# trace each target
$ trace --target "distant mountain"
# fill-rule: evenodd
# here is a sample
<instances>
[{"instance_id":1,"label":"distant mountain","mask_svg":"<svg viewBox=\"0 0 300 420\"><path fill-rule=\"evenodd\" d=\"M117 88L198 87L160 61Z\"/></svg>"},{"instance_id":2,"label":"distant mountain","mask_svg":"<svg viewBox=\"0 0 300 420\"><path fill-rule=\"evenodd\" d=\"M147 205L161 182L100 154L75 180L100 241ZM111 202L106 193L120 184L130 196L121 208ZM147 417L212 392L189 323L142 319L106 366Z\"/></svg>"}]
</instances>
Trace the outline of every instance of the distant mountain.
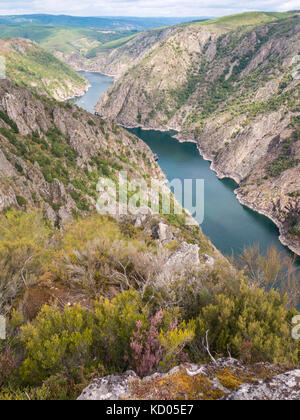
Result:
<instances>
[{"instance_id":1,"label":"distant mountain","mask_svg":"<svg viewBox=\"0 0 300 420\"><path fill-rule=\"evenodd\" d=\"M6 24L10 25L30 23L73 27L88 28L95 28L105 30L146 30L163 26L169 26L195 20L207 19L208 18L194 17L149 18L133 17L78 17L63 15L56 16L54 15L32 14L34 15L23 15L1 16L0 19L0 24Z\"/></svg>"}]
</instances>

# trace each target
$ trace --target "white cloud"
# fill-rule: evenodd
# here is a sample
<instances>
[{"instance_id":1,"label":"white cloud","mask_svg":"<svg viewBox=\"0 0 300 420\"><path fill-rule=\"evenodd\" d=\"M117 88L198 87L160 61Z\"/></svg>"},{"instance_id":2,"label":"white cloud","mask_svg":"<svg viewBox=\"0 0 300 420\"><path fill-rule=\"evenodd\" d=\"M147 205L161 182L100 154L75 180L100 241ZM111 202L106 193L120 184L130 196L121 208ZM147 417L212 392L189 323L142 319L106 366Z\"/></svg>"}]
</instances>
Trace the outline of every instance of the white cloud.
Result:
<instances>
[{"instance_id":1,"label":"white cloud","mask_svg":"<svg viewBox=\"0 0 300 420\"><path fill-rule=\"evenodd\" d=\"M244 2L244 6L239 0L178 0L75 0L64 0L60 2L56 0L20 0L14 1L0 0L0 14L44 13L59 14L66 14L82 16L102 16L106 15L115 16L218 16L246 11L257 10L265 10L282 11L296 9L300 9L300 0L254 0L250 2Z\"/></svg>"}]
</instances>

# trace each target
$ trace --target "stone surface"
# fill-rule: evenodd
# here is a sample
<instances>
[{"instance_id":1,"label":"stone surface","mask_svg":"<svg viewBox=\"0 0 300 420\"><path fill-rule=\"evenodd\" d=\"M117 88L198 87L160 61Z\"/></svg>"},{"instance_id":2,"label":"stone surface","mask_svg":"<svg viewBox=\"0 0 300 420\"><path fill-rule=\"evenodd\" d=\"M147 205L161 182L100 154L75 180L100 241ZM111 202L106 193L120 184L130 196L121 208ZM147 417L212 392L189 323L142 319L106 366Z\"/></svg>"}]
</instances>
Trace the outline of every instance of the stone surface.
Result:
<instances>
[{"instance_id":1,"label":"stone surface","mask_svg":"<svg viewBox=\"0 0 300 420\"><path fill-rule=\"evenodd\" d=\"M226 400L300 400L300 370L296 370L294 371L288 372L270 379L254 384L247 384L243 385L234 392L223 399Z\"/></svg>"},{"instance_id":2,"label":"stone surface","mask_svg":"<svg viewBox=\"0 0 300 420\"><path fill-rule=\"evenodd\" d=\"M131 371L128 371L121 375L113 375L105 377L101 379L97 379L93 382L86 388L78 399L79 400L116 400L125 399L129 397L129 384L131 380L137 377L135 373Z\"/></svg>"},{"instance_id":3,"label":"stone surface","mask_svg":"<svg viewBox=\"0 0 300 420\"><path fill-rule=\"evenodd\" d=\"M158 240L164 244L166 243L170 243L173 239L174 237L171 228L166 224L161 222L157 225L153 227L152 232L152 236L153 238Z\"/></svg>"},{"instance_id":4,"label":"stone surface","mask_svg":"<svg viewBox=\"0 0 300 420\"><path fill-rule=\"evenodd\" d=\"M206 254L201 254L200 257L200 261L204 263L204 265L211 267L213 267L215 263L215 259L212 257Z\"/></svg>"},{"instance_id":5,"label":"stone surface","mask_svg":"<svg viewBox=\"0 0 300 420\"><path fill-rule=\"evenodd\" d=\"M158 372L148 377L141 379L132 370L120 375L113 375L95 380L86 388L78 399L83 400L202 400L244 400L248 399L257 400L295 400L300 399L300 390L299 386L300 374L299 370L282 374L279 367L266 364L260 364L249 366L245 366L237 360L232 358L222 358L213 363L203 365L191 364L184 364L176 367L164 374Z\"/></svg>"},{"instance_id":6,"label":"stone surface","mask_svg":"<svg viewBox=\"0 0 300 420\"><path fill-rule=\"evenodd\" d=\"M176 268L185 267L193 267L200 266L199 251L199 246L195 244L189 244L183 241L177 248L170 256L166 263L166 267L172 267L176 272Z\"/></svg>"}]
</instances>

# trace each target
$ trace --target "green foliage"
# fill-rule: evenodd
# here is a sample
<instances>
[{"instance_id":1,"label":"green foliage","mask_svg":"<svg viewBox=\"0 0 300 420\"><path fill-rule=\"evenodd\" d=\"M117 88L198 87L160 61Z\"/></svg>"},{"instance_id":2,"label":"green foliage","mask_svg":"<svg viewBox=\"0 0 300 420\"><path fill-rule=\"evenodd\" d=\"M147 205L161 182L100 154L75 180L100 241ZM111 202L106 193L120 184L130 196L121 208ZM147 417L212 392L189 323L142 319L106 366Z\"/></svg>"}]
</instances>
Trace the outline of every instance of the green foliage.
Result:
<instances>
[{"instance_id":1,"label":"green foliage","mask_svg":"<svg viewBox=\"0 0 300 420\"><path fill-rule=\"evenodd\" d=\"M120 47L126 44L136 36L136 33L132 34L128 36L118 38L109 42L104 43L92 48L87 52L86 57L90 59L94 58L96 57L98 53L103 52L109 51Z\"/></svg>"},{"instance_id":2,"label":"green foliage","mask_svg":"<svg viewBox=\"0 0 300 420\"><path fill-rule=\"evenodd\" d=\"M232 296L221 294L216 296L213 303L202 309L201 314L198 319L197 333L198 337L204 337L207 331L209 331L209 339L210 349L217 354L222 355L226 355L230 351L233 357L242 358L245 344L249 345L251 349L251 361L267 361L275 363L284 363L297 364L299 355L299 350L298 345L291 337L291 330L290 326L291 314L284 308L285 302L278 293L273 290L269 292L255 287L251 289L244 283L242 283L237 294Z\"/></svg>"},{"instance_id":3,"label":"green foliage","mask_svg":"<svg viewBox=\"0 0 300 420\"><path fill-rule=\"evenodd\" d=\"M50 230L47 228L40 215L33 213L25 213L13 211L9 211L4 215L0 215L0 313L5 314L10 309L12 302L22 291L25 285L29 286L33 282L37 279L51 256L51 248L45 249L45 246L50 238Z\"/></svg>"},{"instance_id":4,"label":"green foliage","mask_svg":"<svg viewBox=\"0 0 300 420\"><path fill-rule=\"evenodd\" d=\"M0 117L4 122L10 126L14 133L18 133L19 131L16 123L10 119L8 115L3 111L0 110Z\"/></svg>"},{"instance_id":5,"label":"green foliage","mask_svg":"<svg viewBox=\"0 0 300 420\"><path fill-rule=\"evenodd\" d=\"M214 25L223 27L225 25L226 27L233 28L244 26L253 25L257 26L278 20L285 19L293 16L296 13L290 12L279 13L269 12L246 12L241 14L231 15L219 18L197 23L197 25L202 26L207 26Z\"/></svg>"},{"instance_id":6,"label":"green foliage","mask_svg":"<svg viewBox=\"0 0 300 420\"><path fill-rule=\"evenodd\" d=\"M21 377L26 384L37 385L51 377L59 374L63 377L72 379L79 384L83 372L88 373L103 367L106 373L122 372L127 369L133 358L134 346L132 340L137 330L137 325L142 325L144 337L148 337L152 334L155 341L159 340L162 351L158 361L160 369L167 370L177 361L185 345L193 339L195 326L193 322L176 324L173 311L165 312L161 321L159 335L153 335L153 327L148 308L137 291L130 290L120 294L111 300L101 298L95 304L94 312L87 311L79 306L67 307L62 311L56 307L44 306L35 321L22 327L21 332L21 341L26 349L26 358L20 370Z\"/></svg>"},{"instance_id":7,"label":"green foliage","mask_svg":"<svg viewBox=\"0 0 300 420\"><path fill-rule=\"evenodd\" d=\"M17 195L16 198L17 202L20 207L26 207L27 203L27 201L24 197Z\"/></svg>"},{"instance_id":8,"label":"green foliage","mask_svg":"<svg viewBox=\"0 0 300 420\"><path fill-rule=\"evenodd\" d=\"M294 198L299 197L300 197L300 190L297 190L288 194L290 197L296 197Z\"/></svg>"},{"instance_id":9,"label":"green foliage","mask_svg":"<svg viewBox=\"0 0 300 420\"><path fill-rule=\"evenodd\" d=\"M27 356L21 368L21 375L24 381L29 384L34 384L39 383L53 375L64 374L68 377L78 377L80 370L86 363L89 355L89 351L92 343L92 330L90 320L89 313L78 306L67 308L62 312L56 307L49 307L45 306L41 311L36 320L33 324L28 324L22 328L21 340L25 347L27 352Z\"/></svg>"},{"instance_id":10,"label":"green foliage","mask_svg":"<svg viewBox=\"0 0 300 420\"><path fill-rule=\"evenodd\" d=\"M166 371L173 367L180 361L180 357L184 358L183 351L187 344L193 340L195 336L195 330L196 326L194 320L191 320L187 323L184 321L178 325L172 325L170 329L166 331L161 330L159 337L160 344L164 350L164 355L163 359L160 364L161 368Z\"/></svg>"},{"instance_id":11,"label":"green foliage","mask_svg":"<svg viewBox=\"0 0 300 420\"><path fill-rule=\"evenodd\" d=\"M290 138L285 140L281 146L281 152L278 158L276 158L273 162L268 165L266 169L269 176L273 177L277 177L283 172L298 165L300 161L294 157L294 152L293 154L292 146L293 142L298 139Z\"/></svg>"},{"instance_id":12,"label":"green foliage","mask_svg":"<svg viewBox=\"0 0 300 420\"><path fill-rule=\"evenodd\" d=\"M87 85L85 79L68 66L49 53L35 45L24 45L22 53L15 47L13 41L11 41L9 52L4 51L6 59L6 70L10 79L20 86L24 86L37 91L44 91L53 97L57 97L57 92L60 91L66 96L73 96L74 92L70 86L74 88L83 88ZM7 43L10 43L8 39Z\"/></svg>"},{"instance_id":13,"label":"green foliage","mask_svg":"<svg viewBox=\"0 0 300 420\"><path fill-rule=\"evenodd\" d=\"M0 30L0 37L5 38L7 37L12 38L19 37L33 40L39 44L47 51L51 53L59 51L66 54L73 53L81 54L89 58L95 57L99 49L103 48L107 49L123 45L123 44L134 36L136 31L119 30L103 31L96 29L92 29L65 27L62 25L57 26L53 25L42 25L33 23L6 25L1 25Z\"/></svg>"},{"instance_id":14,"label":"green foliage","mask_svg":"<svg viewBox=\"0 0 300 420\"><path fill-rule=\"evenodd\" d=\"M135 291L130 290L119 295L110 301L101 298L95 305L95 314L96 324L94 332L94 336L93 347L98 359L104 362L105 367L109 372L122 371L129 365L124 356L131 354L130 340L136 328L137 321L148 324L148 312L147 308L143 303L141 296Z\"/></svg>"}]
</instances>

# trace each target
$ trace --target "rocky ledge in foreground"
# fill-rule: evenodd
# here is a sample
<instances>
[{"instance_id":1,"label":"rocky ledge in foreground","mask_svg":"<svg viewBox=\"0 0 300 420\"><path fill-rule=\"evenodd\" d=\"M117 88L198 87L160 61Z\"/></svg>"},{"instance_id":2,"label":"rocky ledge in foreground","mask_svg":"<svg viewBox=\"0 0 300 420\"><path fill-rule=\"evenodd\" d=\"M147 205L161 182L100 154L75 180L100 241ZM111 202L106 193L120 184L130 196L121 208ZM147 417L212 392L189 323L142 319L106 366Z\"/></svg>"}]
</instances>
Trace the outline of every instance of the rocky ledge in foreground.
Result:
<instances>
[{"instance_id":1,"label":"rocky ledge in foreground","mask_svg":"<svg viewBox=\"0 0 300 420\"><path fill-rule=\"evenodd\" d=\"M300 400L300 370L296 370L285 373L283 368L263 363L245 367L235 359L220 359L215 363L200 366L192 364L187 364L176 367L166 374L157 373L141 380L132 370L120 375L113 375L94 380L83 392L77 400L221 400Z\"/></svg>"}]
</instances>

